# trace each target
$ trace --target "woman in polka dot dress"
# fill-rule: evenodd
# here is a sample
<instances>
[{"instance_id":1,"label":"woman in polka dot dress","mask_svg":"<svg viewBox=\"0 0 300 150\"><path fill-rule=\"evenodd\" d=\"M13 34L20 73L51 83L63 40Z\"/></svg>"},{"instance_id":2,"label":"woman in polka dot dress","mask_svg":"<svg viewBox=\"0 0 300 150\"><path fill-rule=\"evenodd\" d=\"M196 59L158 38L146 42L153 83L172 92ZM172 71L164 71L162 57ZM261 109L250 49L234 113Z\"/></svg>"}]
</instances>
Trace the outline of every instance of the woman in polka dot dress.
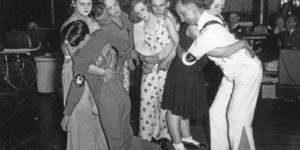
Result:
<instances>
[{"instance_id":1,"label":"woman in polka dot dress","mask_svg":"<svg viewBox=\"0 0 300 150\"><path fill-rule=\"evenodd\" d=\"M159 18L152 14L151 10L148 10L146 0L133 0L131 4L135 14L142 20L141 22L134 24L134 39L135 47L144 63L143 67L143 71L141 87L140 118L139 136L144 139L150 141L151 141L153 137L156 141L160 139L165 138L170 140L170 136L167 128L165 116L166 116L166 111L161 109L161 103L163 91L167 70L172 60L176 56L175 48L179 40L177 30L176 32L175 26L172 20L168 17Z\"/></svg>"}]
</instances>

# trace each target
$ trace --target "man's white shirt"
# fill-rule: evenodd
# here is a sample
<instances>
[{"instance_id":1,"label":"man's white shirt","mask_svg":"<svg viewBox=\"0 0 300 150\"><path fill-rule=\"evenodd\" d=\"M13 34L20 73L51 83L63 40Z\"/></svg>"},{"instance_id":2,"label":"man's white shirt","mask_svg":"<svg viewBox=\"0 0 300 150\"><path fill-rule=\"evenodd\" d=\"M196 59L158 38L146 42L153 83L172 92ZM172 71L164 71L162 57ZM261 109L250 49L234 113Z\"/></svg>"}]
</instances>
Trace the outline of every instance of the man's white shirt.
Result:
<instances>
[{"instance_id":1,"label":"man's white shirt","mask_svg":"<svg viewBox=\"0 0 300 150\"><path fill-rule=\"evenodd\" d=\"M183 63L186 65L192 65L204 55L208 53L214 49L214 48L227 46L236 42L238 42L237 41L233 35L228 31L228 29L223 26L219 24L212 24L207 26L206 26L197 37L194 41L190 48L183 54L182 59ZM222 24L222 20L219 18L206 12L203 12L202 16L200 18L197 23L197 25L199 32L204 26L207 22L212 21L217 21ZM187 55L190 54L196 57L196 60L191 62L192 61L187 61Z\"/></svg>"}]
</instances>

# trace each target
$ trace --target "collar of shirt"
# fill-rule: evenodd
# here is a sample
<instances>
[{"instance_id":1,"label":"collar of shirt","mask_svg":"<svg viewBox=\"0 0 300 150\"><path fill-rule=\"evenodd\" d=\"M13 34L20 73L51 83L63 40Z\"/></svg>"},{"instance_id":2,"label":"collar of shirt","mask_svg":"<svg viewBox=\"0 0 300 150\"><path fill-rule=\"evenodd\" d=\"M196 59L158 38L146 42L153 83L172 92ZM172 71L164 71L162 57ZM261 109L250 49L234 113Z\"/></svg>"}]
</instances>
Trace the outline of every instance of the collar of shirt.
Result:
<instances>
[{"instance_id":1,"label":"collar of shirt","mask_svg":"<svg viewBox=\"0 0 300 150\"><path fill-rule=\"evenodd\" d=\"M222 20L219 18L204 11L200 18L199 19L197 23L197 26L199 30L201 30L205 24L209 21L214 20L220 22L222 25Z\"/></svg>"}]
</instances>

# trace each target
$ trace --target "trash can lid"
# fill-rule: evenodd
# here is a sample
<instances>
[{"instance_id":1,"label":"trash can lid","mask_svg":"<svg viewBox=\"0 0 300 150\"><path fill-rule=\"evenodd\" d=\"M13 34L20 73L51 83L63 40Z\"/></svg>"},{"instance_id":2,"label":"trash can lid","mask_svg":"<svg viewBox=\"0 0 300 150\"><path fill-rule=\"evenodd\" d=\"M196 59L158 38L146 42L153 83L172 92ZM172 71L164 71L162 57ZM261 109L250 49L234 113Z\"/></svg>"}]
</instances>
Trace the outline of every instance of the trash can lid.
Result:
<instances>
[{"instance_id":1,"label":"trash can lid","mask_svg":"<svg viewBox=\"0 0 300 150\"><path fill-rule=\"evenodd\" d=\"M51 56L38 56L34 58L36 62L37 61L42 62L40 61L49 62L56 61L59 59Z\"/></svg>"}]
</instances>

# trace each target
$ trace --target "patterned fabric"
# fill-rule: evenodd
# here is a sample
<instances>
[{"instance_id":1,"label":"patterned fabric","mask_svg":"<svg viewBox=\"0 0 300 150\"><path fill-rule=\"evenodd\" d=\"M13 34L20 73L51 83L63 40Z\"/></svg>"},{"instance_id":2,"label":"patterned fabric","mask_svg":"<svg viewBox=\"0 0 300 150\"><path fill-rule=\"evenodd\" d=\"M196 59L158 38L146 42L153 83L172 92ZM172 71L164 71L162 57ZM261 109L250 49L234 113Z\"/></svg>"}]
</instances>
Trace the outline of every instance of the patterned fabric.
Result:
<instances>
[{"instance_id":1,"label":"patterned fabric","mask_svg":"<svg viewBox=\"0 0 300 150\"><path fill-rule=\"evenodd\" d=\"M120 80L122 83L122 84L126 90L128 92L129 92L130 82L130 71L128 67L128 62L126 61L123 68L123 74L121 74L121 76Z\"/></svg>"},{"instance_id":2,"label":"patterned fabric","mask_svg":"<svg viewBox=\"0 0 300 150\"><path fill-rule=\"evenodd\" d=\"M167 71L158 71L158 65L156 64L153 69L151 73L142 75L141 92L140 115L140 120L139 135L142 139L146 140L151 141L152 137L156 139L165 138L170 139L170 135L169 135L166 123L166 110L161 110L161 104L166 75ZM164 50L165 45L171 41L168 31L165 26L164 22L165 18L158 18L158 23L155 31L150 32L149 30L145 29L145 39L148 43L148 46L152 48L153 53L158 53Z\"/></svg>"},{"instance_id":3,"label":"patterned fabric","mask_svg":"<svg viewBox=\"0 0 300 150\"><path fill-rule=\"evenodd\" d=\"M156 54L162 51L164 48L171 40L170 36L167 29L165 25L165 18L158 18L157 25L154 32L152 31L150 31L146 28L144 28L145 34L145 41L151 49L153 52L153 54Z\"/></svg>"},{"instance_id":4,"label":"patterned fabric","mask_svg":"<svg viewBox=\"0 0 300 150\"><path fill-rule=\"evenodd\" d=\"M166 110L162 110L161 107L162 97L164 88L165 80L167 72L165 71L157 71L159 65L155 65L155 66L152 73L145 75L144 73L142 77L141 90L140 115L139 130L139 135L142 139L146 140L151 141L152 137L156 139L165 138L170 139L170 135L169 135L166 123Z\"/></svg>"}]
</instances>

